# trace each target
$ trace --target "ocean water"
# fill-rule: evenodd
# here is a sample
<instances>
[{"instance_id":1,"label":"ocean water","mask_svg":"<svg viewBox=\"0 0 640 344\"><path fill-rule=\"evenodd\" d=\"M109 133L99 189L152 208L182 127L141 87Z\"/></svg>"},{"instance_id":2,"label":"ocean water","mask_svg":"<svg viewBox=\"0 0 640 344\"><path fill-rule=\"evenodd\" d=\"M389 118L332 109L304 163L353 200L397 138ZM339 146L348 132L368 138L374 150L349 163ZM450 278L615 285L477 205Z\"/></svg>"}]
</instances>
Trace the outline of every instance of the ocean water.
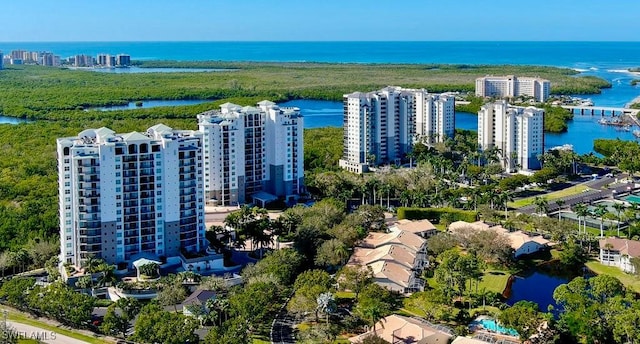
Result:
<instances>
[{"instance_id":1,"label":"ocean water","mask_svg":"<svg viewBox=\"0 0 640 344\"><path fill-rule=\"evenodd\" d=\"M610 81L613 87L598 94L580 96L591 98L595 105L622 107L640 95L640 86L630 86L631 79L640 79L640 73L630 73L625 70L631 67L640 67L640 42L457 42L50 42L0 43L0 50L6 54L15 49L34 51L50 51L64 58L78 54L95 55L99 53L127 53L135 60L180 60L185 61L208 60L233 61L267 61L290 62L295 61L353 63L433 63L542 65L572 68L581 71L581 75L594 75ZM579 154L592 152L593 138L618 138L626 140L634 140L631 132L618 131L612 127L605 127L597 124L598 116L577 116L570 122L568 132L559 134L545 134L545 147L549 148L564 144L572 144ZM342 104L335 102L300 100L285 103L280 105L300 107L305 116L305 127L342 126ZM477 117L473 114L457 113L456 128L477 130Z\"/></svg>"},{"instance_id":2,"label":"ocean water","mask_svg":"<svg viewBox=\"0 0 640 344\"><path fill-rule=\"evenodd\" d=\"M640 43L636 42L466 42L462 41L408 42L365 42L23 42L0 43L0 51L7 53L15 48L33 51L50 51L64 58L78 54L95 55L99 53L127 53L135 60L149 60L153 59L170 60L275 61L353 62L358 63L443 63L466 64L524 64L558 66L583 69L630 67L640 65Z\"/></svg>"}]
</instances>

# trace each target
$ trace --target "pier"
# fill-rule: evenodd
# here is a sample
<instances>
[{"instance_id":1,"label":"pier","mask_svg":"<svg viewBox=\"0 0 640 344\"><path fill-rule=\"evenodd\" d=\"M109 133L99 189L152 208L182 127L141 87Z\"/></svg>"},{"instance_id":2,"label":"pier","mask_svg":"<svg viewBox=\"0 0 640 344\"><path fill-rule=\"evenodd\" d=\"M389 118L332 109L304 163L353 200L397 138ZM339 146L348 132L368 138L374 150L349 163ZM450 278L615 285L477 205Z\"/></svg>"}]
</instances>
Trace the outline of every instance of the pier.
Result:
<instances>
[{"instance_id":1,"label":"pier","mask_svg":"<svg viewBox=\"0 0 640 344\"><path fill-rule=\"evenodd\" d=\"M593 116L597 115L602 116L620 116L629 115L635 119L640 111L640 109L621 108L615 107L586 106L579 106L561 105L562 108L569 110L572 114L577 115L589 115Z\"/></svg>"}]
</instances>

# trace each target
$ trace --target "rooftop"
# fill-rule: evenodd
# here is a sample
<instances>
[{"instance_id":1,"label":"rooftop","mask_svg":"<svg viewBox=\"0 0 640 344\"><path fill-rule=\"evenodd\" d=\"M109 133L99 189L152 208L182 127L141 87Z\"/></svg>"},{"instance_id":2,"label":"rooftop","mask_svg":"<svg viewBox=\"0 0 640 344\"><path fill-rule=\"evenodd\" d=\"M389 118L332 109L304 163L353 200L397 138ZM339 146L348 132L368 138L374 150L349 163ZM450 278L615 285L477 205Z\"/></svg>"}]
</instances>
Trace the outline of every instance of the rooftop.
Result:
<instances>
[{"instance_id":1,"label":"rooftop","mask_svg":"<svg viewBox=\"0 0 640 344\"><path fill-rule=\"evenodd\" d=\"M619 254L627 255L631 257L640 257L640 241L610 237L611 238L599 239L599 245L600 249L607 249L621 252Z\"/></svg>"},{"instance_id":2,"label":"rooftop","mask_svg":"<svg viewBox=\"0 0 640 344\"><path fill-rule=\"evenodd\" d=\"M435 226L428 220L424 219L425 220L417 220L413 221L411 220L403 219L396 222L393 226L399 230L413 233L417 234L428 231L437 230Z\"/></svg>"},{"instance_id":3,"label":"rooftop","mask_svg":"<svg viewBox=\"0 0 640 344\"><path fill-rule=\"evenodd\" d=\"M417 252L422 248L426 241L426 240L413 233L391 228L391 232L388 233L372 232L363 240L360 245L361 247L374 248L380 247L385 245L396 244L403 245L412 250Z\"/></svg>"},{"instance_id":4,"label":"rooftop","mask_svg":"<svg viewBox=\"0 0 640 344\"><path fill-rule=\"evenodd\" d=\"M427 344L447 344L453 335L435 327L430 323L413 318L397 315L390 315L380 320L375 327L375 334L390 343L399 343L410 344L414 343ZM366 337L374 333L372 330L362 334L348 339L352 343L359 343Z\"/></svg>"}]
</instances>

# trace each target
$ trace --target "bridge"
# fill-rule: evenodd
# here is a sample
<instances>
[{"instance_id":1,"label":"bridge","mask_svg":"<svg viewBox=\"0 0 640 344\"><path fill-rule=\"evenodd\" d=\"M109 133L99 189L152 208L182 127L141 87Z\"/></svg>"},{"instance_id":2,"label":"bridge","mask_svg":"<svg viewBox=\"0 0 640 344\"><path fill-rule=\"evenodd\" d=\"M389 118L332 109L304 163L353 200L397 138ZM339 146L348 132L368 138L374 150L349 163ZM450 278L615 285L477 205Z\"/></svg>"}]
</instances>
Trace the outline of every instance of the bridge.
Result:
<instances>
[{"instance_id":1,"label":"bridge","mask_svg":"<svg viewBox=\"0 0 640 344\"><path fill-rule=\"evenodd\" d=\"M613 107L589 106L577 106L561 105L561 107L571 111L572 114L587 115L614 116L618 116L629 115L635 118L640 113L640 109L623 108Z\"/></svg>"}]
</instances>

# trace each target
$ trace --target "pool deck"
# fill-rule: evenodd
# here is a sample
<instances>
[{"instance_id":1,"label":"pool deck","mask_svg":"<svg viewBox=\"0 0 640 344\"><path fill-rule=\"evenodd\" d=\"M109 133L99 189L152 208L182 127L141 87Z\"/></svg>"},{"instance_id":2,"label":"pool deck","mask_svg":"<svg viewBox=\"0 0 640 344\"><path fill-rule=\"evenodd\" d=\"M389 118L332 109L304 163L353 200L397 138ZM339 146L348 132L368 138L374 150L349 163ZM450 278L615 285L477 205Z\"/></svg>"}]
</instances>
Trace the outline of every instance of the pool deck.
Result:
<instances>
[{"instance_id":1,"label":"pool deck","mask_svg":"<svg viewBox=\"0 0 640 344\"><path fill-rule=\"evenodd\" d=\"M479 336L490 336L501 340L501 343L520 343L519 337L492 330L486 329L480 322L483 320L492 320L495 324L496 319L490 316L484 315L480 315L473 320L469 326L470 330L475 334ZM516 330L510 329L514 331Z\"/></svg>"}]
</instances>

